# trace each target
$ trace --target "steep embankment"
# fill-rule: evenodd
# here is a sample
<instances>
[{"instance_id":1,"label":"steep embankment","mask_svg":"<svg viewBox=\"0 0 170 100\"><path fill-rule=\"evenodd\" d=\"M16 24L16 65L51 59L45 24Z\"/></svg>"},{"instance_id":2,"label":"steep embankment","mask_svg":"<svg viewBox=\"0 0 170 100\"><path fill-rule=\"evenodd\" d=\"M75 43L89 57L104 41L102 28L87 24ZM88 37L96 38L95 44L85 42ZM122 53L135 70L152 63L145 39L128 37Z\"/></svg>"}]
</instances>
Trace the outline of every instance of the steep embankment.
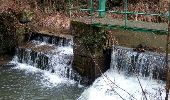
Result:
<instances>
[{"instance_id":1,"label":"steep embankment","mask_svg":"<svg viewBox=\"0 0 170 100\"><path fill-rule=\"evenodd\" d=\"M0 0L1 4L0 2L0 65L6 63L9 59L11 55L15 52L15 48L19 45L23 43L27 40L29 39L31 32L39 32L44 33L53 34L53 35L62 33L67 34L69 29L69 18L67 17L62 13L56 12L54 11L52 12L44 10L39 6L37 1L21 0Z\"/></svg>"}]
</instances>

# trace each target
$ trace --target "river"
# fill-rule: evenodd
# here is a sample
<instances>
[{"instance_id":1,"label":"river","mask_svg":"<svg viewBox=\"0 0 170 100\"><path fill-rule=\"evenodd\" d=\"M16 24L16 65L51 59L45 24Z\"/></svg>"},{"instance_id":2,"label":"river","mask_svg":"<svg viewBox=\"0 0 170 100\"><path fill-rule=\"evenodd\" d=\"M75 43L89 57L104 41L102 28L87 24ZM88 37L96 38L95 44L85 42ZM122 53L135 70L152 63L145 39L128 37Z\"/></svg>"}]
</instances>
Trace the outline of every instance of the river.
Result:
<instances>
[{"instance_id":1,"label":"river","mask_svg":"<svg viewBox=\"0 0 170 100\"><path fill-rule=\"evenodd\" d=\"M150 54L138 54L135 52L122 49L118 49L112 53L112 59L111 68L107 71L100 77L96 79L92 85L87 87L82 85L79 83L80 77L72 68L71 64L73 57L73 49L71 44L64 42L65 40L60 41L60 45L54 46L53 44L49 44L43 41L39 42L33 40L29 45L22 47L24 46L18 48L15 56L11 62L16 65L13 67L0 67L0 100L164 100L165 94L165 85L164 81L155 79L152 76L160 77L161 74L157 75L154 69L157 69L158 73L162 73L162 69L164 66L164 56L157 56ZM134 67L135 66L138 73L133 74L128 72L134 71L129 67L135 63ZM48 38L44 38L45 41L49 41ZM49 48L46 52L43 48ZM62 45L62 43L67 44L69 45ZM47 68L42 67L47 65Z\"/></svg>"},{"instance_id":2,"label":"river","mask_svg":"<svg viewBox=\"0 0 170 100\"><path fill-rule=\"evenodd\" d=\"M25 64L18 64L16 67L12 68L4 68L6 67L0 68L0 100L75 100L80 96L84 89L84 87L80 86L79 85L79 84L72 80L65 79L61 78L54 74L52 74L46 71L41 70Z\"/></svg>"}]
</instances>

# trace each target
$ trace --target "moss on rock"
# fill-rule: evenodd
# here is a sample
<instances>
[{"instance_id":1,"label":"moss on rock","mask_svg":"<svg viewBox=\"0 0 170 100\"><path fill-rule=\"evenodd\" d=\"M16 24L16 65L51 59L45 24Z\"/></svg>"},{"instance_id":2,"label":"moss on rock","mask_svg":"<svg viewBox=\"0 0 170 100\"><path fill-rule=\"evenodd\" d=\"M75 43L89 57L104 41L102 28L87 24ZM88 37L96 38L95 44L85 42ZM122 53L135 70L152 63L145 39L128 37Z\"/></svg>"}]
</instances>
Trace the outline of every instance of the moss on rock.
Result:
<instances>
[{"instance_id":1,"label":"moss on rock","mask_svg":"<svg viewBox=\"0 0 170 100\"><path fill-rule=\"evenodd\" d=\"M1 48L0 46L1 50L0 53L11 53L12 51L15 47L17 45L16 38L15 34L16 34L15 22L15 18L9 11L8 13L4 12L5 13L1 13L0 16L0 29L1 41L0 45L1 43Z\"/></svg>"},{"instance_id":2,"label":"moss on rock","mask_svg":"<svg viewBox=\"0 0 170 100\"><path fill-rule=\"evenodd\" d=\"M15 52L15 48L20 44L23 42L26 32L27 33L25 29L25 25L22 25L18 23L18 19L15 13L16 12L9 11L4 12L0 13L0 54L8 54L10 55L14 53Z\"/></svg>"},{"instance_id":3,"label":"moss on rock","mask_svg":"<svg viewBox=\"0 0 170 100\"><path fill-rule=\"evenodd\" d=\"M107 67L105 66L109 59L105 60L106 59L105 54L106 45L109 37L109 33L104 29L106 28L99 27L84 23L75 21L72 21L71 24L71 33L74 37L74 49L73 47L74 54L73 67L84 79L84 80L88 79L87 84L91 84L95 79L101 75L101 72L105 72L109 67L105 68ZM98 69L100 68L101 70Z\"/></svg>"},{"instance_id":4,"label":"moss on rock","mask_svg":"<svg viewBox=\"0 0 170 100\"><path fill-rule=\"evenodd\" d=\"M33 14L35 14L31 11L27 10L23 10L22 12L18 14L19 22L23 24L30 22L31 22L32 18L33 18Z\"/></svg>"}]
</instances>

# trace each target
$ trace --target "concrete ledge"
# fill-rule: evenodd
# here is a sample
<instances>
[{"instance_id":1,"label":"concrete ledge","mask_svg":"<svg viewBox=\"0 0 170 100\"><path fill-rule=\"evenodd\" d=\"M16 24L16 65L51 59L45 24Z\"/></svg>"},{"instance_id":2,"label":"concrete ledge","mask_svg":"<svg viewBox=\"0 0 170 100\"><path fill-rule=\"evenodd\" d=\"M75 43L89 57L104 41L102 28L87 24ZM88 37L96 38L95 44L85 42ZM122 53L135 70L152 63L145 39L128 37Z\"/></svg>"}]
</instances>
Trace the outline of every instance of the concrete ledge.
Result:
<instances>
[{"instance_id":1,"label":"concrete ledge","mask_svg":"<svg viewBox=\"0 0 170 100\"><path fill-rule=\"evenodd\" d=\"M107 33L103 28L94 26L81 22L76 21L72 21L71 24L71 33L74 37L73 41L74 43L73 50L74 54L73 67L83 78L82 82L89 85L93 83L93 81L108 69L110 68L110 55L109 55L111 51L106 49L108 49L109 48L105 48L107 43L108 34Z\"/></svg>"}]
</instances>

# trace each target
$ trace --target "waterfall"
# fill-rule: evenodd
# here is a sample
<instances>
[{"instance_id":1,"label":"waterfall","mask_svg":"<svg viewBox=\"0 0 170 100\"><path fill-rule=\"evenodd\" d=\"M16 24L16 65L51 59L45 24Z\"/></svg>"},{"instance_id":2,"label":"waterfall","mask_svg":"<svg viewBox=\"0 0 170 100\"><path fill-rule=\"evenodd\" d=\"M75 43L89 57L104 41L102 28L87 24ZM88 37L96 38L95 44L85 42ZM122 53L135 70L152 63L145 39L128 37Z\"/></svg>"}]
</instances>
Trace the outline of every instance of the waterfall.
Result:
<instances>
[{"instance_id":1,"label":"waterfall","mask_svg":"<svg viewBox=\"0 0 170 100\"><path fill-rule=\"evenodd\" d=\"M142 52L144 53L135 52L131 49L117 46L114 46L113 49L111 61L111 68L107 71L100 77L96 79L94 83L82 93L82 95L77 99L80 100L146 100L146 99L143 92L142 91L142 87L146 95L147 99L148 100L163 100L165 97L165 83L161 80L165 77L163 76L165 65L165 59L163 54L159 54L151 52Z\"/></svg>"},{"instance_id":2,"label":"waterfall","mask_svg":"<svg viewBox=\"0 0 170 100\"><path fill-rule=\"evenodd\" d=\"M34 32L31 37L29 42L23 45L19 46L16 50L16 54L14 58L13 63L17 63L29 65L39 69L48 71L48 72L56 74L58 77L62 78L66 78L72 80L78 81L82 78L72 69L73 51L73 39L70 35L70 37L58 37L45 35L39 34L35 34Z\"/></svg>"},{"instance_id":3,"label":"waterfall","mask_svg":"<svg viewBox=\"0 0 170 100\"><path fill-rule=\"evenodd\" d=\"M111 66L113 67L117 70L119 71L123 71L126 75L126 76L130 76L136 74L141 75L139 76L154 78L163 80L165 79L165 75L164 77L166 71L165 70L165 58L164 54L159 54L151 52L136 52L131 49L126 48L118 46L115 46L114 48L116 51L115 56L116 64L115 66Z\"/></svg>"}]
</instances>

